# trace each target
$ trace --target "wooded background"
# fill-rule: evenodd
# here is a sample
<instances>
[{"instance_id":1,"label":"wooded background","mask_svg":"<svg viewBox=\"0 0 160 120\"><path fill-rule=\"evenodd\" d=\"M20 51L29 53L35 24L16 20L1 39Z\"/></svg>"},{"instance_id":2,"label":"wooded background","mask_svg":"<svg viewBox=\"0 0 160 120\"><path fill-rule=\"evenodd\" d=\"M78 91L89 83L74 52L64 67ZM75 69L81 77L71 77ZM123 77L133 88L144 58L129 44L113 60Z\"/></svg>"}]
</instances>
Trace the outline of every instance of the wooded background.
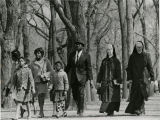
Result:
<instances>
[{"instance_id":1,"label":"wooded background","mask_svg":"<svg viewBox=\"0 0 160 120\"><path fill-rule=\"evenodd\" d=\"M66 67L68 55L74 50L74 41L78 38L86 42L85 48L91 55L92 69L94 77L94 81L96 84L96 77L102 60L106 55L106 45L109 43L114 44L118 58L121 62L123 83L122 88L122 97L127 99L126 69L129 57L133 50L134 43L139 40L143 41L145 46L146 52L150 53L155 74L155 79L160 81L159 70L160 67L159 62L159 0L1 0L0 5L0 36L1 70L0 74L1 80L1 91L6 86L10 80L12 67L11 52L15 48L19 50L24 57L33 60L34 56L33 52L38 47L43 47L45 51L45 56L48 57L52 64L57 60L61 60ZM86 90L87 102L96 101L96 96L90 88L89 83L87 83Z\"/></svg>"}]
</instances>

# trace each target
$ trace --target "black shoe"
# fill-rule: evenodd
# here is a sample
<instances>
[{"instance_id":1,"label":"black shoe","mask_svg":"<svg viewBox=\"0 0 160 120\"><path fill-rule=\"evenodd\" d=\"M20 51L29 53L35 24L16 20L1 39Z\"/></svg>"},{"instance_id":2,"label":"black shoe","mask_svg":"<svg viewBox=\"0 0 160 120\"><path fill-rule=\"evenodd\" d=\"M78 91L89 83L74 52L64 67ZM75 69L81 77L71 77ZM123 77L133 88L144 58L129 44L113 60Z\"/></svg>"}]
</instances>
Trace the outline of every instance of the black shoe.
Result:
<instances>
[{"instance_id":1,"label":"black shoe","mask_svg":"<svg viewBox=\"0 0 160 120\"><path fill-rule=\"evenodd\" d=\"M56 115L52 115L52 117L56 117Z\"/></svg>"},{"instance_id":2,"label":"black shoe","mask_svg":"<svg viewBox=\"0 0 160 120\"><path fill-rule=\"evenodd\" d=\"M83 117L84 116L82 111L81 113L80 111L79 116L79 117Z\"/></svg>"},{"instance_id":3,"label":"black shoe","mask_svg":"<svg viewBox=\"0 0 160 120\"><path fill-rule=\"evenodd\" d=\"M142 113L138 110L137 110L133 113L136 114L138 116L142 115L140 114Z\"/></svg>"},{"instance_id":4,"label":"black shoe","mask_svg":"<svg viewBox=\"0 0 160 120\"><path fill-rule=\"evenodd\" d=\"M44 113L40 113L38 117L39 118L43 118L44 117Z\"/></svg>"},{"instance_id":5,"label":"black shoe","mask_svg":"<svg viewBox=\"0 0 160 120\"><path fill-rule=\"evenodd\" d=\"M77 114L79 115L80 114L80 110L77 110Z\"/></svg>"},{"instance_id":6,"label":"black shoe","mask_svg":"<svg viewBox=\"0 0 160 120\"><path fill-rule=\"evenodd\" d=\"M67 117L67 113L65 111L62 116L65 117Z\"/></svg>"},{"instance_id":7,"label":"black shoe","mask_svg":"<svg viewBox=\"0 0 160 120\"><path fill-rule=\"evenodd\" d=\"M56 118L59 118L60 116L61 115L56 115Z\"/></svg>"},{"instance_id":8,"label":"black shoe","mask_svg":"<svg viewBox=\"0 0 160 120\"><path fill-rule=\"evenodd\" d=\"M114 112L111 112L106 115L108 116L113 116L114 114Z\"/></svg>"}]
</instances>

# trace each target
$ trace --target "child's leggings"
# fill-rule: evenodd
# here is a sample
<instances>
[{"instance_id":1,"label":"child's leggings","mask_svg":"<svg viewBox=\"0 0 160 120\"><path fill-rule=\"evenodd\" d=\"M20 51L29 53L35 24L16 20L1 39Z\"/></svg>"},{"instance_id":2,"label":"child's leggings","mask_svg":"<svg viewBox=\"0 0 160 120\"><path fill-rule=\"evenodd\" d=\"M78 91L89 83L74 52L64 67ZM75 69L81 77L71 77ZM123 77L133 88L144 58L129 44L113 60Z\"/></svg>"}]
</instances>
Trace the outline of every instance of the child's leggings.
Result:
<instances>
[{"instance_id":1,"label":"child's leggings","mask_svg":"<svg viewBox=\"0 0 160 120\"><path fill-rule=\"evenodd\" d=\"M65 101L64 100L62 101L58 101L56 104L56 110L57 112L64 111L65 111Z\"/></svg>"}]
</instances>

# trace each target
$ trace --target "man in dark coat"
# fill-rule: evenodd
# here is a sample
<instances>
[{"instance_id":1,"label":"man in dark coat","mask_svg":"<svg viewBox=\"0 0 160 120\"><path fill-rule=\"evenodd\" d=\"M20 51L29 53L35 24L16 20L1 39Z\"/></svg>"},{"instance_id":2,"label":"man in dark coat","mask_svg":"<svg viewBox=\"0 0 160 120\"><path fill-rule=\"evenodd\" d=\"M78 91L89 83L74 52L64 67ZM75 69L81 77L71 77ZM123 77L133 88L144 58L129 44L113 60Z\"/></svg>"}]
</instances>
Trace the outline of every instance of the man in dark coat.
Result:
<instances>
[{"instance_id":1,"label":"man in dark coat","mask_svg":"<svg viewBox=\"0 0 160 120\"><path fill-rule=\"evenodd\" d=\"M70 72L70 85L72 89L73 98L75 101L77 105L78 111L77 109L77 113L79 116L83 116L84 106L84 93L85 85L88 79L89 80L91 81L91 85L94 83L92 82L93 78L91 64L90 55L86 52L85 52L83 48L84 48L85 43L83 41L77 40L75 44L76 46L76 51L72 52L69 57L68 62L66 69L65 69L67 73Z\"/></svg>"},{"instance_id":2,"label":"man in dark coat","mask_svg":"<svg viewBox=\"0 0 160 120\"><path fill-rule=\"evenodd\" d=\"M151 79L149 80L154 81L154 74L151 61L149 54L144 52L144 47L143 42L139 41L137 41L132 54L129 59L129 61L127 71L127 80L130 82L132 82L130 97L130 101L128 106L127 107L125 112L128 113L139 115L146 113L144 107L145 103L144 101L148 99L147 88L147 78L145 74L147 69Z\"/></svg>"}]
</instances>

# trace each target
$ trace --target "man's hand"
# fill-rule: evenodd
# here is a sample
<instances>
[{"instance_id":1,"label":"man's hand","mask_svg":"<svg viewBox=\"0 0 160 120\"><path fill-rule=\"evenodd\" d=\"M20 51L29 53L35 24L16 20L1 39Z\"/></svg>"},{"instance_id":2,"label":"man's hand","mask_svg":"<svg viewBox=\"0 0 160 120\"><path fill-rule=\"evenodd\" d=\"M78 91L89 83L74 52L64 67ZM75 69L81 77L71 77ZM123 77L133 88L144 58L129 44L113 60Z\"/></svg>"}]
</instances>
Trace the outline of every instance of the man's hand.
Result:
<instances>
[{"instance_id":1,"label":"man's hand","mask_svg":"<svg viewBox=\"0 0 160 120\"><path fill-rule=\"evenodd\" d=\"M94 86L93 80L90 80L90 87L93 88Z\"/></svg>"}]
</instances>

